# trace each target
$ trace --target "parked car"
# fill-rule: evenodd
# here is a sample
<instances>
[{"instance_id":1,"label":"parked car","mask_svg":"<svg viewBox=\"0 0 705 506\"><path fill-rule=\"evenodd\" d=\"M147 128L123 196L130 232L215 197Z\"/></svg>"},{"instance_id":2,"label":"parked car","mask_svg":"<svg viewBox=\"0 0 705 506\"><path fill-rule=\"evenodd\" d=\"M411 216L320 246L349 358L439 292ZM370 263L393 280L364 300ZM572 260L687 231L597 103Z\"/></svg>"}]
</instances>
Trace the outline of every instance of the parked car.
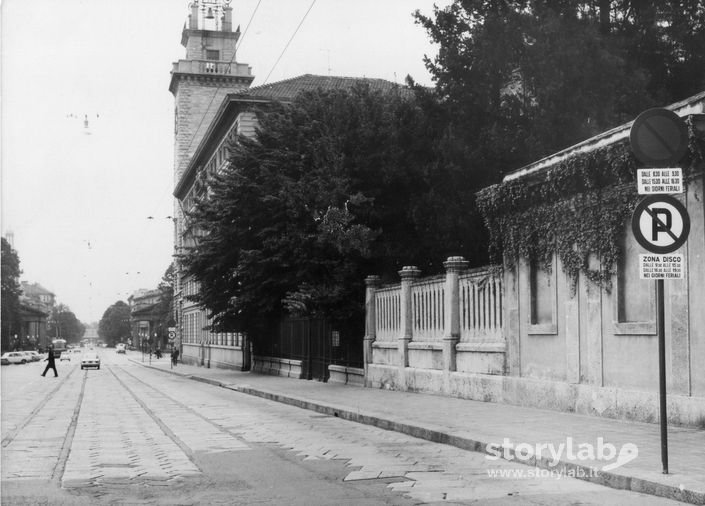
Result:
<instances>
[{"instance_id":1,"label":"parked car","mask_svg":"<svg viewBox=\"0 0 705 506\"><path fill-rule=\"evenodd\" d=\"M18 353L22 353L26 358L28 363L34 361L33 357L29 351L23 350Z\"/></svg>"},{"instance_id":2,"label":"parked car","mask_svg":"<svg viewBox=\"0 0 705 506\"><path fill-rule=\"evenodd\" d=\"M96 369L100 369L100 358L96 352L92 351L87 351L89 352L84 353L81 359L81 369L91 367L95 367Z\"/></svg>"},{"instance_id":3,"label":"parked car","mask_svg":"<svg viewBox=\"0 0 705 506\"><path fill-rule=\"evenodd\" d=\"M42 358L40 354L38 352L34 351L26 351L26 355L27 353L31 358L32 361L40 361Z\"/></svg>"},{"instance_id":4,"label":"parked car","mask_svg":"<svg viewBox=\"0 0 705 506\"><path fill-rule=\"evenodd\" d=\"M116 345L116 352L119 353L126 353L126 347L124 343L120 343Z\"/></svg>"},{"instance_id":5,"label":"parked car","mask_svg":"<svg viewBox=\"0 0 705 506\"><path fill-rule=\"evenodd\" d=\"M24 364L32 360L26 356L23 352L6 352L0 357L0 361L3 365L10 364Z\"/></svg>"}]
</instances>

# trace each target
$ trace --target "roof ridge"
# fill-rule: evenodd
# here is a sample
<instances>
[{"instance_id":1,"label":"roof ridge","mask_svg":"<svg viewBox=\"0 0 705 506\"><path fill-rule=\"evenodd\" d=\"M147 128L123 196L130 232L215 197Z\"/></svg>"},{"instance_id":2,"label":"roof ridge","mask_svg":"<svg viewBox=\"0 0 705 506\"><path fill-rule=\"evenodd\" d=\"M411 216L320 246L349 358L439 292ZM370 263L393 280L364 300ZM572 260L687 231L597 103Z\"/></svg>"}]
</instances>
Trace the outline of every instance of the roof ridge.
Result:
<instances>
[{"instance_id":1,"label":"roof ridge","mask_svg":"<svg viewBox=\"0 0 705 506\"><path fill-rule=\"evenodd\" d=\"M385 83L391 86L397 86L404 87L404 85L387 80L383 78L369 77L339 76L322 75L308 73L278 81L238 90L236 94L245 96L255 94L260 91L271 90L280 87L310 81L345 81L349 82L351 81Z\"/></svg>"}]
</instances>

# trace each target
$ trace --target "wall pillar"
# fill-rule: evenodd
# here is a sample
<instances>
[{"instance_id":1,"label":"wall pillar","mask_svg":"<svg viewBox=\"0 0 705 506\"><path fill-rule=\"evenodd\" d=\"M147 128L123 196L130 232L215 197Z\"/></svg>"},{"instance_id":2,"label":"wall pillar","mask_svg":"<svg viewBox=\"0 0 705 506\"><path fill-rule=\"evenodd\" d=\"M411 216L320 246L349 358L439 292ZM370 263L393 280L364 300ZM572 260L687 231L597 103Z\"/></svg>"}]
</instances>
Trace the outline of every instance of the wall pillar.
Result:
<instances>
[{"instance_id":1,"label":"wall pillar","mask_svg":"<svg viewBox=\"0 0 705 506\"><path fill-rule=\"evenodd\" d=\"M406 369L409 365L408 346L413 337L412 300L411 292L413 282L420 274L420 270L414 266L405 266L399 273L401 279L400 324L401 324L400 335L398 339L399 379L400 387L405 390L408 389L406 377Z\"/></svg>"},{"instance_id":2,"label":"wall pillar","mask_svg":"<svg viewBox=\"0 0 705 506\"><path fill-rule=\"evenodd\" d=\"M364 384L368 387L368 372L369 364L373 362L373 344L376 338L376 292L380 282L379 276L372 275L365 279L366 288L365 305L365 312L366 316L365 323L365 335L363 341L364 373Z\"/></svg>"},{"instance_id":3,"label":"wall pillar","mask_svg":"<svg viewBox=\"0 0 705 506\"><path fill-rule=\"evenodd\" d=\"M463 257L459 256L449 257L443 265L446 270L445 297L444 304L445 308L444 317L443 358L443 373L444 377L443 386L447 393L450 389L450 372L457 371L456 362L456 346L460 339L460 309L459 286L459 276L461 272L467 269L468 263Z\"/></svg>"}]
</instances>

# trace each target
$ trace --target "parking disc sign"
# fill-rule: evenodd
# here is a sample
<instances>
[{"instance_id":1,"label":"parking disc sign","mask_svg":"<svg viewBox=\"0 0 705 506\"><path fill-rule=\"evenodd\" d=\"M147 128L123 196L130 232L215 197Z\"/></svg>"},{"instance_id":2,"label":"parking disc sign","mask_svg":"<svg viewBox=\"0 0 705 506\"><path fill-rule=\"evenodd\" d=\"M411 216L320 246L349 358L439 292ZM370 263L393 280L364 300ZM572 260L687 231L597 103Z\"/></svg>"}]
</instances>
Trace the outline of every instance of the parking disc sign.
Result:
<instances>
[{"instance_id":1,"label":"parking disc sign","mask_svg":"<svg viewBox=\"0 0 705 506\"><path fill-rule=\"evenodd\" d=\"M690 228L690 220L686 209L677 199L666 195L653 195L646 197L639 202L632 216L632 230L638 243L649 252L659 254L671 253L681 247L687 239Z\"/></svg>"},{"instance_id":2,"label":"parking disc sign","mask_svg":"<svg viewBox=\"0 0 705 506\"><path fill-rule=\"evenodd\" d=\"M661 279L683 279L685 267L683 254L674 253L661 255L653 254L639 254L639 265L640 279L650 280Z\"/></svg>"}]
</instances>

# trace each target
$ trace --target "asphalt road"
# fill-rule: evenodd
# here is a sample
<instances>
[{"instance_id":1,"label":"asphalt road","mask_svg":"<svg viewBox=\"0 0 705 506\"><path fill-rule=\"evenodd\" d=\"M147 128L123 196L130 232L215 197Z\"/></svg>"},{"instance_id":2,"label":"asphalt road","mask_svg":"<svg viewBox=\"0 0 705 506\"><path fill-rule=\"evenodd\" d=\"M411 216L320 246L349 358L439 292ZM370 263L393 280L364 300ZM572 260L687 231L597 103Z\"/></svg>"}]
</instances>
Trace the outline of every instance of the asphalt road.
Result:
<instances>
[{"instance_id":1,"label":"asphalt road","mask_svg":"<svg viewBox=\"0 0 705 506\"><path fill-rule=\"evenodd\" d=\"M273 402L145 368L110 349L101 349L102 369L81 371L78 362L58 362L59 377L40 377L44 362L2 367L2 504L37 504L248 504L284 505L539 504L631 504L643 506L679 503L644 495L610 489L568 477L490 476L488 472L527 473L532 468L504 461L488 461L485 456Z\"/></svg>"}]
</instances>

